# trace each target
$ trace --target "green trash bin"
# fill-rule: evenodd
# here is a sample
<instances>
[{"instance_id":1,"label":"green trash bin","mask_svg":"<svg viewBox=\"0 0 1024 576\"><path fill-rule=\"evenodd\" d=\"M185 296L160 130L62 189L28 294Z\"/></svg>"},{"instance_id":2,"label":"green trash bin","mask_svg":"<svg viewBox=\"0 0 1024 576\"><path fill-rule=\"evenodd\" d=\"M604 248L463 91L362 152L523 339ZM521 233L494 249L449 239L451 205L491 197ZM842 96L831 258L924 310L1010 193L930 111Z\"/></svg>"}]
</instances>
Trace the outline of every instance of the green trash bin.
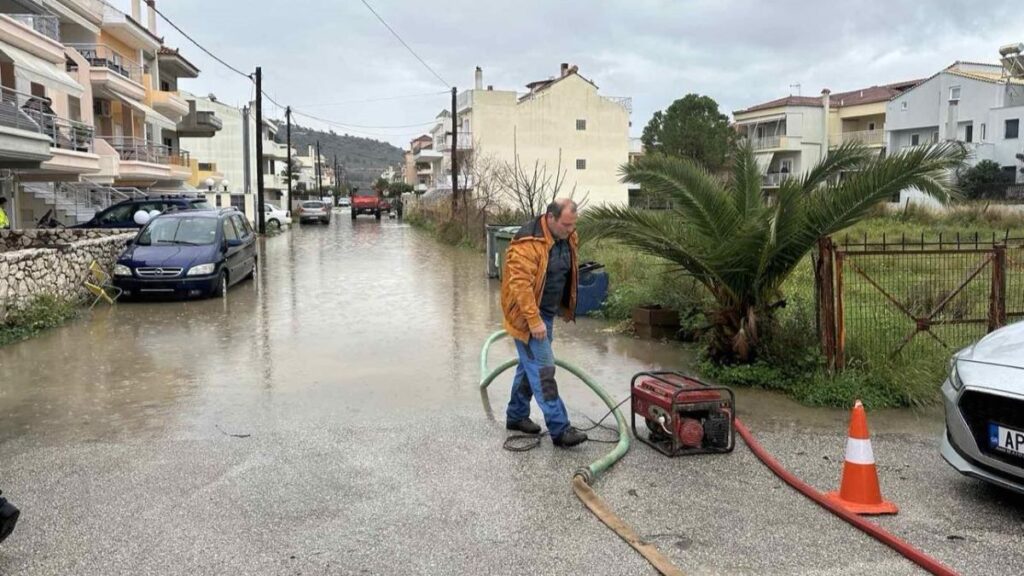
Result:
<instances>
[{"instance_id":1,"label":"green trash bin","mask_svg":"<svg viewBox=\"0 0 1024 576\"><path fill-rule=\"evenodd\" d=\"M494 232L495 245L495 249L497 260L497 268L499 281L503 276L507 250L512 240L519 231L520 226L506 226Z\"/></svg>"}]
</instances>

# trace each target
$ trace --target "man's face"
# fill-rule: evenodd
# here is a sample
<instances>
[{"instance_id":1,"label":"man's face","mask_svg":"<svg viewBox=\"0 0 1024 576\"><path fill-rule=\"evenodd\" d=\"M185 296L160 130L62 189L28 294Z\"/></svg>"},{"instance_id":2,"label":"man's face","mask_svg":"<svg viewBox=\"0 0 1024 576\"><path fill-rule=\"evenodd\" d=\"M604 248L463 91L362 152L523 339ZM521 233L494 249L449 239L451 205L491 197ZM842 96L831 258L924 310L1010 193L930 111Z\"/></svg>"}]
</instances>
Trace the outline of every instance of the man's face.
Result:
<instances>
[{"instance_id":1,"label":"man's face","mask_svg":"<svg viewBox=\"0 0 1024 576\"><path fill-rule=\"evenodd\" d=\"M556 219L550 215L548 217L548 225L552 234L556 239L563 240L568 238L576 230L577 214L567 207L562 213L560 218Z\"/></svg>"}]
</instances>

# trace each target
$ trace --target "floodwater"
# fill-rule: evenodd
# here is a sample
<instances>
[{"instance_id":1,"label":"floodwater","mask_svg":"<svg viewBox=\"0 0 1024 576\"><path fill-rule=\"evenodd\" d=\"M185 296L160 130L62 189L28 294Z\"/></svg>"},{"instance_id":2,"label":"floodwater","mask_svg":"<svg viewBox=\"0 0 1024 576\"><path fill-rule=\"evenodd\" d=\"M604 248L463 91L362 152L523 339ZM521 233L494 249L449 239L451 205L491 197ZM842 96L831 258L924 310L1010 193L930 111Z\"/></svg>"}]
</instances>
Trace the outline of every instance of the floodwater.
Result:
<instances>
[{"instance_id":1,"label":"floodwater","mask_svg":"<svg viewBox=\"0 0 1024 576\"><path fill-rule=\"evenodd\" d=\"M524 456L502 451L504 412L512 374L501 377L484 396L478 391L480 344L501 325L498 283L485 277L483 255L440 245L424 233L396 221L350 220L345 212L328 225L305 225L263 241L259 278L232 287L226 298L183 302L124 303L98 307L77 321L36 338L0 349L0 488L25 511L16 533L0 547L0 574L272 574L507 573L511 565L536 574L645 572L649 567L583 511L567 489L571 472L609 449L595 442L571 452L544 446ZM605 322L584 318L575 324L555 323L555 353L589 372L616 399L627 397L632 374L653 369L692 371L696 351L683 345L643 341L614 333ZM803 408L778 395L742 389L737 393L739 413L757 431L803 443L807 429L828 435L827 454L841 454L847 411ZM791 563L735 564L723 548L698 541L691 552L725 572L757 566L758 573L795 573L817 569L813 555L795 556ZM872 427L928 440L941 434L941 416L933 411L873 414ZM636 497L630 468L651 469L664 479L664 466L676 464L637 447L606 481L613 499ZM604 415L606 408L585 386L563 375L558 382L575 424ZM808 507L795 539L846 534ZM748 455L691 460L687 475L731 462L733 476L751 464ZM754 509L772 479L765 474L747 489ZM491 367L512 356L512 345L503 341L492 347ZM760 557L764 540L750 539L748 555ZM647 512L633 508L632 520L642 529ZM672 532L680 527L660 524L647 531ZM540 527L548 536L538 541L528 535ZM959 480L944 469L943 482ZM774 510L760 518L771 526ZM666 497L678 489L665 483Z\"/></svg>"}]
</instances>

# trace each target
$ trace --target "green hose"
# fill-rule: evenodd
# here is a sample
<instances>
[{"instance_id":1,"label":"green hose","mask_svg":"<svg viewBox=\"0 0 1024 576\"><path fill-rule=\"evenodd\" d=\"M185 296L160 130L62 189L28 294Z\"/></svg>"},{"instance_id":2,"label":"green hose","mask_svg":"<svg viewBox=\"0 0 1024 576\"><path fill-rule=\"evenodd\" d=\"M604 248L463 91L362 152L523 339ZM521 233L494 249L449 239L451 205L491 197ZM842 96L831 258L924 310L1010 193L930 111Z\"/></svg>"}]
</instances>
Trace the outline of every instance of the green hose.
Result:
<instances>
[{"instance_id":1,"label":"green hose","mask_svg":"<svg viewBox=\"0 0 1024 576\"><path fill-rule=\"evenodd\" d=\"M556 365L568 371L577 377L596 393L614 414L617 422L618 430L618 442L611 451L585 468L581 468L575 472L575 476L581 476L588 485L594 481L627 453L630 446L630 438L629 429L625 419L613 400L607 394L604 389L579 368L568 362L556 359ZM485 389L502 373L518 364L517 360L508 360L489 373L487 369L487 362L490 345L508 335L503 329L491 335L483 345L480 361L482 378L480 384L480 389Z\"/></svg>"}]
</instances>

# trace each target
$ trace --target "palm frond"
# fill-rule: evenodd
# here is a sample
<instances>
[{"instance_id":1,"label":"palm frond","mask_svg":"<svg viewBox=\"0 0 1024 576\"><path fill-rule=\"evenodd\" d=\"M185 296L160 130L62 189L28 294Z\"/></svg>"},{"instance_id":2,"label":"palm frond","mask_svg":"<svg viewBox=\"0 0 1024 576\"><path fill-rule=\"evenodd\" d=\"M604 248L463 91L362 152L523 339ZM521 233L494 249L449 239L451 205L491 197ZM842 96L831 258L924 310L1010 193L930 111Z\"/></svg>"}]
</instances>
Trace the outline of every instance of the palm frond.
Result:
<instances>
[{"instance_id":1,"label":"palm frond","mask_svg":"<svg viewBox=\"0 0 1024 576\"><path fill-rule=\"evenodd\" d=\"M813 191L823 184L837 177L844 172L854 170L871 160L873 152L862 144L851 140L832 150L800 179L802 189L808 193Z\"/></svg>"},{"instance_id":2,"label":"palm frond","mask_svg":"<svg viewBox=\"0 0 1024 576\"><path fill-rule=\"evenodd\" d=\"M734 163L732 196L737 212L742 216L749 214L761 206L762 202L762 174L751 145L747 143L740 147L737 151Z\"/></svg>"}]
</instances>

